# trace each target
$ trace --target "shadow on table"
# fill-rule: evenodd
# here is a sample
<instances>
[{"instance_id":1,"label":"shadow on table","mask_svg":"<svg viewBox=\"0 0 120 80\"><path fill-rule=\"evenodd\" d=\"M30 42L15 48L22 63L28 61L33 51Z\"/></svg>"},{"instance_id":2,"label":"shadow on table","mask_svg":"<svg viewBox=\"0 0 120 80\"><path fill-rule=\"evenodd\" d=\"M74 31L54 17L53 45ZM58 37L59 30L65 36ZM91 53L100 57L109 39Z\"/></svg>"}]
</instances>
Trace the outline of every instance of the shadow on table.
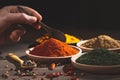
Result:
<instances>
[{"instance_id":1,"label":"shadow on table","mask_svg":"<svg viewBox=\"0 0 120 80\"><path fill-rule=\"evenodd\" d=\"M1 56L2 52L0 50L0 60L3 60L3 57Z\"/></svg>"},{"instance_id":2,"label":"shadow on table","mask_svg":"<svg viewBox=\"0 0 120 80\"><path fill-rule=\"evenodd\" d=\"M0 60L5 60L5 58L1 55L2 53L0 51Z\"/></svg>"},{"instance_id":3,"label":"shadow on table","mask_svg":"<svg viewBox=\"0 0 120 80\"><path fill-rule=\"evenodd\" d=\"M0 60L4 60L5 59L1 56L0 55Z\"/></svg>"}]
</instances>

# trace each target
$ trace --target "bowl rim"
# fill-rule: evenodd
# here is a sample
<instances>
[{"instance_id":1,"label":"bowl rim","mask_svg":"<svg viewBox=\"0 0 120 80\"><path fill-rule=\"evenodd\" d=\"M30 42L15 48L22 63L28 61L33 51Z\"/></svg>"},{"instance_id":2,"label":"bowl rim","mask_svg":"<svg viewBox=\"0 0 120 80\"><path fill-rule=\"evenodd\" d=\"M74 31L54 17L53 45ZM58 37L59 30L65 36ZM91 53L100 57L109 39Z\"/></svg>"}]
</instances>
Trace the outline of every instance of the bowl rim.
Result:
<instances>
[{"instance_id":1,"label":"bowl rim","mask_svg":"<svg viewBox=\"0 0 120 80\"><path fill-rule=\"evenodd\" d=\"M120 72L120 65L114 65L108 66L104 65L106 66L100 65L93 65L83 64L76 62L76 58L77 60L78 58L79 57L85 53L81 53L83 54L78 54L71 57L71 64L77 69L85 72L97 74L119 74Z\"/></svg>"},{"instance_id":2,"label":"bowl rim","mask_svg":"<svg viewBox=\"0 0 120 80\"><path fill-rule=\"evenodd\" d=\"M66 56L56 57L50 57L44 56L40 56L29 54L30 51L34 49L34 47L30 48L27 50L26 51L26 55L31 57L44 59L59 59L70 58L75 55L78 54L82 53L82 49L80 49L80 48L76 46L70 45L71 46L76 49L80 51L79 52L75 54L70 56Z\"/></svg>"},{"instance_id":3,"label":"bowl rim","mask_svg":"<svg viewBox=\"0 0 120 80\"><path fill-rule=\"evenodd\" d=\"M119 67L120 69L120 65L110 65L112 66L104 65L92 65L84 64L76 62L77 59L83 55L87 53L88 52L85 52L81 54L77 54L71 57L71 62L78 65L79 66L85 66L89 67L102 68L108 68Z\"/></svg>"},{"instance_id":4,"label":"bowl rim","mask_svg":"<svg viewBox=\"0 0 120 80\"><path fill-rule=\"evenodd\" d=\"M93 50L95 48L91 48L82 46L80 46L89 40L83 40L79 42L76 44L76 46L82 48L80 49L89 50ZM108 50L116 50L120 49L120 48L108 48ZM116 40L119 41L120 43L120 40Z\"/></svg>"}]
</instances>

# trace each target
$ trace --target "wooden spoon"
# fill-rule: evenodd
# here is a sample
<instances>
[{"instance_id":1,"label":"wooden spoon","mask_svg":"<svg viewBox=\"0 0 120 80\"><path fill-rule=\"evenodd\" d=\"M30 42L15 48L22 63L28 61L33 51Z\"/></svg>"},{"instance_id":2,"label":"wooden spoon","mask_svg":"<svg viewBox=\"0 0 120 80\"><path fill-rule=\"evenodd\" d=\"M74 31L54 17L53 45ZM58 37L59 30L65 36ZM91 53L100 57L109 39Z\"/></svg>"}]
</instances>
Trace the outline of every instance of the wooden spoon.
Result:
<instances>
[{"instance_id":1,"label":"wooden spoon","mask_svg":"<svg viewBox=\"0 0 120 80\"><path fill-rule=\"evenodd\" d=\"M16 55L12 53L9 53L8 56L12 59L20 63L22 69L23 68L27 68L25 69L30 68L38 67L36 66L38 65L34 62L30 60L23 61L22 59L21 59Z\"/></svg>"}]
</instances>

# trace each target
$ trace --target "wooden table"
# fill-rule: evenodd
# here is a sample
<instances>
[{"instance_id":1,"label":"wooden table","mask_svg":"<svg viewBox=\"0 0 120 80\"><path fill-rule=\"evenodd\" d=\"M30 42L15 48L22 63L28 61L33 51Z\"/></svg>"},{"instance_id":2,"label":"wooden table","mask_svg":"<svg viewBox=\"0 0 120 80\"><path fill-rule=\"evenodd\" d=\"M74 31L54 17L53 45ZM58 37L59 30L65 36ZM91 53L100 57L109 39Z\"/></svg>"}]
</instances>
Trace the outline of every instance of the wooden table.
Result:
<instances>
[{"instance_id":1,"label":"wooden table","mask_svg":"<svg viewBox=\"0 0 120 80\"><path fill-rule=\"evenodd\" d=\"M18 80L16 79L20 80L51 80L49 79L45 77L48 73L52 73L59 72L64 73L62 74L64 75L51 79L52 80L73 80L72 77L74 76L66 76L64 72L63 71L63 69L64 65L57 66L53 71L49 70L48 71L48 67L41 67L43 68L38 67L33 69L33 71L37 72L38 74L39 72L39 76L35 77L31 76L22 76L22 77L15 75L16 71L15 72L16 66L7 59L6 58L7 54L11 52L14 53L20 57L21 57L25 56L25 52L27 48L28 50L28 46L29 44L27 43L18 43L20 44L5 46L1 47L0 51L3 53L0 55L0 80ZM75 79L78 80L120 80L120 74L110 75L103 75L97 74L85 73L85 74L78 77L80 79ZM2 73L6 72L4 71L9 71L9 75L11 75L6 79L5 79L1 77ZM82 74L80 73L79 73L78 69L76 73L77 74ZM9 70L12 68L14 70Z\"/></svg>"}]
</instances>

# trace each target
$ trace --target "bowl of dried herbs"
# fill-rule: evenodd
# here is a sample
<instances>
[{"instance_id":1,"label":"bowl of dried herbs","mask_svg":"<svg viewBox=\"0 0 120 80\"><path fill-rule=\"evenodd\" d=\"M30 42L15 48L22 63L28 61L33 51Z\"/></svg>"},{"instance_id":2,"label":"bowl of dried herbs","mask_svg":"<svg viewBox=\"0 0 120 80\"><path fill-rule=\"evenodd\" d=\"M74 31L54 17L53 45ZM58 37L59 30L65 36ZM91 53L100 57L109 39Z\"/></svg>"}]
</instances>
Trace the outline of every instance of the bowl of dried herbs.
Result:
<instances>
[{"instance_id":1,"label":"bowl of dried herbs","mask_svg":"<svg viewBox=\"0 0 120 80\"><path fill-rule=\"evenodd\" d=\"M72 64L75 68L85 71L95 73L110 74L120 73L120 53L108 50L104 48L98 48L93 50L80 54L74 55L71 59Z\"/></svg>"}]
</instances>

